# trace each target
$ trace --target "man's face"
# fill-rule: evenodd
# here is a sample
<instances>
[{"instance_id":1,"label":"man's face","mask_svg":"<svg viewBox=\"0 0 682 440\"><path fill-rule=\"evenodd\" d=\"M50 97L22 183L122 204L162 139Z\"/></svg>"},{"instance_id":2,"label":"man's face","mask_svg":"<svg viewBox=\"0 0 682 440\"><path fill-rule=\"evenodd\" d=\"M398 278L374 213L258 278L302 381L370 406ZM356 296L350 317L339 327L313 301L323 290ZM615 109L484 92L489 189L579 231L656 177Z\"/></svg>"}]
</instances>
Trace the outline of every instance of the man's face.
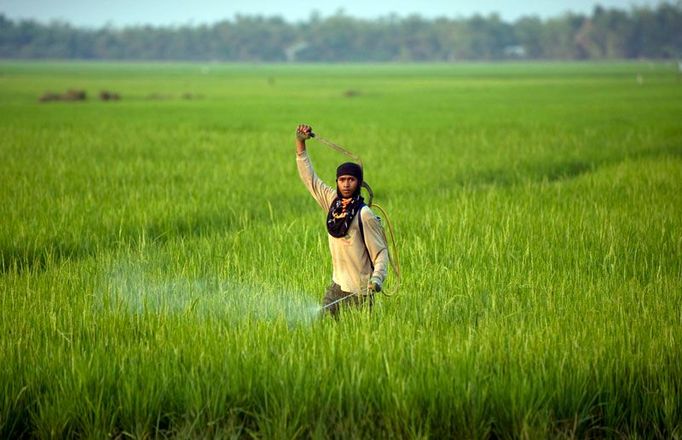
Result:
<instances>
[{"instance_id":1,"label":"man's face","mask_svg":"<svg viewBox=\"0 0 682 440\"><path fill-rule=\"evenodd\" d=\"M343 175L337 178L337 183L338 189L341 194L344 198L348 198L352 196L355 192L358 185L358 181L356 177L349 175Z\"/></svg>"}]
</instances>

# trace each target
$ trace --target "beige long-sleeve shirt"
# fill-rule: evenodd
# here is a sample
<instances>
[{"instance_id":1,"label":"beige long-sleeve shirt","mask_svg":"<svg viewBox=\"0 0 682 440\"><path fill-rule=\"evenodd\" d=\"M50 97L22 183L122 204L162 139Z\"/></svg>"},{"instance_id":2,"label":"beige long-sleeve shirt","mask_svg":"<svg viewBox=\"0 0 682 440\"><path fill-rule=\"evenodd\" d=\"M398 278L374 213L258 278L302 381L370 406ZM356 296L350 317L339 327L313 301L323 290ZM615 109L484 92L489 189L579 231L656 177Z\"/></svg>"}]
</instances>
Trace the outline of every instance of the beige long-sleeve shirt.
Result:
<instances>
[{"instance_id":1,"label":"beige long-sleeve shirt","mask_svg":"<svg viewBox=\"0 0 682 440\"><path fill-rule=\"evenodd\" d=\"M365 205L352 221L346 236L337 238L327 234L332 259L333 271L332 279L344 291L362 294L366 293L369 280L372 276L382 284L387 274L388 260L388 251L382 226L378 217ZM315 172L307 152L297 154L297 164L300 177L306 187L326 214L337 195L336 190L323 182ZM359 226L358 216L362 217L364 236L364 244Z\"/></svg>"}]
</instances>

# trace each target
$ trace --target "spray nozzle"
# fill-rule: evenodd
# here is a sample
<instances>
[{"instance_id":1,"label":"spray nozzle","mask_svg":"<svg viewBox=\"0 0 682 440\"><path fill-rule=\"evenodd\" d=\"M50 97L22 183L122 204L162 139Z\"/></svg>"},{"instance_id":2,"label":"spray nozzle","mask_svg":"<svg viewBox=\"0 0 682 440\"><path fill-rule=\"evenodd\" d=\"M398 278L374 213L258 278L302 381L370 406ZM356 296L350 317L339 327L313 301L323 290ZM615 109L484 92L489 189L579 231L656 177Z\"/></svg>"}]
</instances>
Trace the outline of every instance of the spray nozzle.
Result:
<instances>
[{"instance_id":1,"label":"spray nozzle","mask_svg":"<svg viewBox=\"0 0 682 440\"><path fill-rule=\"evenodd\" d=\"M316 137L315 133L311 131L307 134L311 137L309 138L312 138Z\"/></svg>"}]
</instances>

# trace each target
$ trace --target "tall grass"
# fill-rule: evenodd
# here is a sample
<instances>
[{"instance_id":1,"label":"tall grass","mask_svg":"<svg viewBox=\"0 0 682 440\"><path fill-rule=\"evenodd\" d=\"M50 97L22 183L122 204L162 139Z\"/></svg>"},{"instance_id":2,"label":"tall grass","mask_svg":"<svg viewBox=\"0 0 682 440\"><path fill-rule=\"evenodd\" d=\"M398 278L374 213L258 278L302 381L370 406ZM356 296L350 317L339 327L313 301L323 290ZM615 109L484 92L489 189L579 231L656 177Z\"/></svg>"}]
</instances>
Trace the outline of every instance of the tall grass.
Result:
<instances>
[{"instance_id":1,"label":"tall grass","mask_svg":"<svg viewBox=\"0 0 682 440\"><path fill-rule=\"evenodd\" d=\"M330 437L480 438L485 437L681 437L682 223L682 87L671 64L547 64L324 66L76 64L4 63L0 65L0 177L0 437ZM297 179L292 130L301 121L363 156L368 180L396 226L404 278L395 297L380 297L373 311L347 312L339 322L319 318L319 301L331 273L322 214ZM123 101L38 104L35 98L46 89L118 90ZM345 159L311 141L310 151L320 176L332 182L335 165ZM185 91L200 99L183 100Z\"/></svg>"}]
</instances>

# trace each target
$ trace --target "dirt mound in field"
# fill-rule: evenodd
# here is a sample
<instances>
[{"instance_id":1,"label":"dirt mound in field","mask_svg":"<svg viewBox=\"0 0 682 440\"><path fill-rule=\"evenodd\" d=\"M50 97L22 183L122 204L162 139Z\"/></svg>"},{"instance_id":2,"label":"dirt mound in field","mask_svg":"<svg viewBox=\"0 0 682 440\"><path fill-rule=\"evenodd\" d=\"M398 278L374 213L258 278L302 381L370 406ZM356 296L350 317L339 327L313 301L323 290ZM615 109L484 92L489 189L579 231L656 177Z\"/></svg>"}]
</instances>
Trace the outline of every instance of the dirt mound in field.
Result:
<instances>
[{"instance_id":1,"label":"dirt mound in field","mask_svg":"<svg viewBox=\"0 0 682 440\"><path fill-rule=\"evenodd\" d=\"M87 99L87 95L84 90L80 90L70 89L64 93L46 92L39 97L39 102L68 101L66 102L80 101L84 101Z\"/></svg>"}]
</instances>

